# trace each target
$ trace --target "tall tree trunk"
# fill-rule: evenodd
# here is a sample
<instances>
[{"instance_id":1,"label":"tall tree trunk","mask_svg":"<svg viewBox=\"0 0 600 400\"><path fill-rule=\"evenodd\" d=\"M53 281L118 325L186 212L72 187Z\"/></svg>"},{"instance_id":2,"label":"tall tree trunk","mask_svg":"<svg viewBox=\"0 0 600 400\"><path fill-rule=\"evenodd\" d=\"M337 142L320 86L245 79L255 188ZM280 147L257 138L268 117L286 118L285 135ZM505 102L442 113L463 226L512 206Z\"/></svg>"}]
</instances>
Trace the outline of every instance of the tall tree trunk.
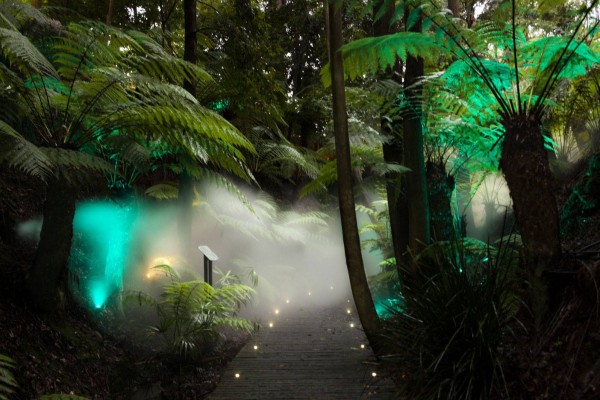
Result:
<instances>
[{"instance_id":1,"label":"tall tree trunk","mask_svg":"<svg viewBox=\"0 0 600 400\"><path fill-rule=\"evenodd\" d=\"M455 184L454 178L447 173L443 164L441 163L428 162L426 166L428 192L428 196L430 207L430 221L432 238L437 241L445 241L454 239L457 236L455 232L452 213L451 203L451 199Z\"/></svg>"},{"instance_id":2,"label":"tall tree trunk","mask_svg":"<svg viewBox=\"0 0 600 400\"><path fill-rule=\"evenodd\" d=\"M31 5L35 8L40 8L41 4L41 0L31 0Z\"/></svg>"},{"instance_id":3,"label":"tall tree trunk","mask_svg":"<svg viewBox=\"0 0 600 400\"><path fill-rule=\"evenodd\" d=\"M404 80L405 94L408 104L408 111L405 116L403 129L404 135L404 165L412 171L405 173L408 201L408 219L409 247L412 252L416 253L430 242L429 206L428 201L424 155L422 124L422 88L418 85L414 86L415 82L424 75L424 64L422 58L407 56ZM420 17L416 24L409 29L413 32L421 32L421 21ZM409 8L404 13L408 19Z\"/></svg>"},{"instance_id":4,"label":"tall tree trunk","mask_svg":"<svg viewBox=\"0 0 600 400\"><path fill-rule=\"evenodd\" d=\"M180 175L179 182L179 194L178 198L180 214L178 224L180 245L182 256L189 260L193 254L192 237L193 203L194 196L193 189L194 181L188 171L184 169ZM184 27L185 31L184 52L184 60L195 64L197 60L197 20L196 0L184 0ZM186 90L195 96L196 94L196 82L191 82L186 80L183 85Z\"/></svg>"},{"instance_id":5,"label":"tall tree trunk","mask_svg":"<svg viewBox=\"0 0 600 400\"><path fill-rule=\"evenodd\" d=\"M536 322L539 326L549 312L550 302L549 280L546 274L549 268L561 256L561 247L558 210L546 151L544 147L540 121L526 115L517 115L504 120L505 136L501 155L500 166L505 176L513 203L516 220L520 230L525 252L525 261L529 276L531 302Z\"/></svg>"},{"instance_id":6,"label":"tall tree trunk","mask_svg":"<svg viewBox=\"0 0 600 400\"><path fill-rule=\"evenodd\" d=\"M76 197L73 188L62 175L48 183L43 215L43 222L38 245L34 262L28 277L28 287L29 297L35 307L47 312L52 312L61 308L66 288L66 272L73 234L73 221L76 205Z\"/></svg>"},{"instance_id":7,"label":"tall tree trunk","mask_svg":"<svg viewBox=\"0 0 600 400\"><path fill-rule=\"evenodd\" d=\"M112 25L113 9L114 4L114 0L108 0L108 8L106 18L106 25Z\"/></svg>"},{"instance_id":8,"label":"tall tree trunk","mask_svg":"<svg viewBox=\"0 0 600 400\"><path fill-rule=\"evenodd\" d=\"M331 0L328 4L326 15L329 22L328 27L329 56L331 68L333 107L334 130L337 165L337 173L340 211L346 261L353 295L359 317L365 333L375 352L378 353L380 349L378 336L381 329L381 323L376 312L367 280L364 267L356 218L349 143L342 56L339 50L342 45L342 19L340 7L336 7Z\"/></svg>"},{"instance_id":9,"label":"tall tree trunk","mask_svg":"<svg viewBox=\"0 0 600 400\"><path fill-rule=\"evenodd\" d=\"M408 248L408 217L406 191L404 179L393 174L386 174L386 188L392 245L397 264L401 263ZM403 160L402 131L401 121L397 111L394 116L385 114L395 112L391 110L382 110L382 130L393 139L383 145L383 156L386 163L402 164ZM382 36L392 33L391 21L395 10L394 2L380 0L374 8L374 12L378 13L382 6L386 6L385 12L378 20L374 21L374 36ZM399 59L390 77L400 83L402 69Z\"/></svg>"}]
</instances>

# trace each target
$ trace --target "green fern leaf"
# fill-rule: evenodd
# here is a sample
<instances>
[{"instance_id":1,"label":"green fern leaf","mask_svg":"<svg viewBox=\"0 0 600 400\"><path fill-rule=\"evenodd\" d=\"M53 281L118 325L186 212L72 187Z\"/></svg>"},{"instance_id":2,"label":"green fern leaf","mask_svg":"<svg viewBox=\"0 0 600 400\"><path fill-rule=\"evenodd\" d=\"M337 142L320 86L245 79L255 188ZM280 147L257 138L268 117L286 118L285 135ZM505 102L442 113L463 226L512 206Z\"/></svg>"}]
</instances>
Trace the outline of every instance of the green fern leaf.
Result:
<instances>
[{"instance_id":1,"label":"green fern leaf","mask_svg":"<svg viewBox=\"0 0 600 400\"><path fill-rule=\"evenodd\" d=\"M342 47L344 66L344 71L346 78L351 80L369 73L375 73L394 66L397 59L405 61L408 55L422 58L427 61L437 60L441 54L446 54L450 52L432 36L414 32L400 32L394 34L376 37L363 38L349 43ZM329 67L329 63L321 70L321 77L323 84L327 87L331 85Z\"/></svg>"},{"instance_id":2,"label":"green fern leaf","mask_svg":"<svg viewBox=\"0 0 600 400\"><path fill-rule=\"evenodd\" d=\"M17 31L4 28L0 28L0 48L4 56L11 64L16 66L18 70L26 74L38 73L37 74L47 75L58 78L58 73L52 64L48 60L29 40L29 39Z\"/></svg>"}]
</instances>

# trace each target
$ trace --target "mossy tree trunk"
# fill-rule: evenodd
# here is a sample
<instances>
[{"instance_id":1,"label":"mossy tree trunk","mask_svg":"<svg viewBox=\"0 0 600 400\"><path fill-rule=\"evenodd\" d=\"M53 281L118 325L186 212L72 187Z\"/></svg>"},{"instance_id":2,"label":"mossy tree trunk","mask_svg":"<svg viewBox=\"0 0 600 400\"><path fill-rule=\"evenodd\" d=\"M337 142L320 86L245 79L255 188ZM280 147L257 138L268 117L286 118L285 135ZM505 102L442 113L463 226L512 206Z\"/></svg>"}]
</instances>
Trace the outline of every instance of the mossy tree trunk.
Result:
<instances>
[{"instance_id":1,"label":"mossy tree trunk","mask_svg":"<svg viewBox=\"0 0 600 400\"><path fill-rule=\"evenodd\" d=\"M332 83L333 111L335 144L337 164L337 176L340 210L344 247L349 278L354 299L362 326L369 341L376 353L379 351L379 335L381 331L381 323L376 312L367 280L363 262L356 217L348 129L342 56L339 50L342 45L342 26L341 7L336 7L331 0L326 11L328 30L327 34Z\"/></svg>"},{"instance_id":2,"label":"mossy tree trunk","mask_svg":"<svg viewBox=\"0 0 600 400\"><path fill-rule=\"evenodd\" d=\"M500 167L505 176L512 200L515 215L524 246L524 258L530 281L530 299L536 322L538 327L548 315L551 302L548 279L546 272L561 255L560 231L558 210L548 160L548 154L544 146L540 121L527 115L519 114L504 119L505 136L501 156Z\"/></svg>"},{"instance_id":3,"label":"mossy tree trunk","mask_svg":"<svg viewBox=\"0 0 600 400\"><path fill-rule=\"evenodd\" d=\"M66 288L67 267L73 234L73 221L76 205L75 187L64 177L60 176L48 182L46 197L43 213L43 222L38 245L34 262L28 277L28 287L29 297L35 307L46 312L53 312L58 310L62 307Z\"/></svg>"}]
</instances>

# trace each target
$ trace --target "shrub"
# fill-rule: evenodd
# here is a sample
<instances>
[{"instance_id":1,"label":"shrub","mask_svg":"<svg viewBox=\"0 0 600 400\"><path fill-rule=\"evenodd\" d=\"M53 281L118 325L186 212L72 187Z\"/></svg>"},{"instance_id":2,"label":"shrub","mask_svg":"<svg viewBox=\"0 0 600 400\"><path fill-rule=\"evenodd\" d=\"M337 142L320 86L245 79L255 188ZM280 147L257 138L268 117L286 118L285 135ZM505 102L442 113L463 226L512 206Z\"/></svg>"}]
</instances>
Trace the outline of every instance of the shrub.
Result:
<instances>
[{"instance_id":1,"label":"shrub","mask_svg":"<svg viewBox=\"0 0 600 400\"><path fill-rule=\"evenodd\" d=\"M498 348L509 329L508 325L515 315L520 303L513 290L515 281L512 273L517 263L516 253L506 246L495 249L489 246L478 246L471 239L455 242L439 242L426 250L409 264L400 267L403 308L394 310L386 323L386 337L390 352L389 359L398 364L401 372L403 391L410 399L488 399L493 388L501 387L504 381Z\"/></svg>"}]
</instances>

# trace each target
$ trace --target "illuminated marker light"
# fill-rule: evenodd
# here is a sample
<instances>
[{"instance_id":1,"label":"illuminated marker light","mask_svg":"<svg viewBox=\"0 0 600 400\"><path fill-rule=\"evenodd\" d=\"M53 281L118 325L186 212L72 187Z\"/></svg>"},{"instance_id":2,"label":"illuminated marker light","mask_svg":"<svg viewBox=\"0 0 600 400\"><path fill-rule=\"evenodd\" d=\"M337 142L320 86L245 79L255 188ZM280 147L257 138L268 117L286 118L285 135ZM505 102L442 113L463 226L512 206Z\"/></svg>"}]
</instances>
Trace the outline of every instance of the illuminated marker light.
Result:
<instances>
[{"instance_id":1,"label":"illuminated marker light","mask_svg":"<svg viewBox=\"0 0 600 400\"><path fill-rule=\"evenodd\" d=\"M361 349L364 349L366 347L364 346L366 345L362 344L360 345Z\"/></svg>"},{"instance_id":2,"label":"illuminated marker light","mask_svg":"<svg viewBox=\"0 0 600 400\"><path fill-rule=\"evenodd\" d=\"M238 373L236 373L235 376L236 379L240 377L240 374Z\"/></svg>"},{"instance_id":3,"label":"illuminated marker light","mask_svg":"<svg viewBox=\"0 0 600 400\"><path fill-rule=\"evenodd\" d=\"M271 328L275 325L271 322L269 324L270 329Z\"/></svg>"},{"instance_id":4,"label":"illuminated marker light","mask_svg":"<svg viewBox=\"0 0 600 400\"><path fill-rule=\"evenodd\" d=\"M351 314L351 309L347 309L347 314Z\"/></svg>"},{"instance_id":5,"label":"illuminated marker light","mask_svg":"<svg viewBox=\"0 0 600 400\"><path fill-rule=\"evenodd\" d=\"M313 294L310 292L308 292L308 296L311 296Z\"/></svg>"},{"instance_id":6,"label":"illuminated marker light","mask_svg":"<svg viewBox=\"0 0 600 400\"><path fill-rule=\"evenodd\" d=\"M350 323L350 327L353 328L354 328L354 323Z\"/></svg>"},{"instance_id":7,"label":"illuminated marker light","mask_svg":"<svg viewBox=\"0 0 600 400\"><path fill-rule=\"evenodd\" d=\"M290 300L288 299L286 299L286 303L289 304L290 302Z\"/></svg>"},{"instance_id":8,"label":"illuminated marker light","mask_svg":"<svg viewBox=\"0 0 600 400\"><path fill-rule=\"evenodd\" d=\"M253 348L254 350L258 350L258 346L256 345L254 345Z\"/></svg>"},{"instance_id":9,"label":"illuminated marker light","mask_svg":"<svg viewBox=\"0 0 600 400\"><path fill-rule=\"evenodd\" d=\"M376 377L377 375L377 373L376 372L372 372L371 376L372 374L372 377Z\"/></svg>"},{"instance_id":10,"label":"illuminated marker light","mask_svg":"<svg viewBox=\"0 0 600 400\"><path fill-rule=\"evenodd\" d=\"M279 314L279 309L275 309L274 312L276 315Z\"/></svg>"}]
</instances>

